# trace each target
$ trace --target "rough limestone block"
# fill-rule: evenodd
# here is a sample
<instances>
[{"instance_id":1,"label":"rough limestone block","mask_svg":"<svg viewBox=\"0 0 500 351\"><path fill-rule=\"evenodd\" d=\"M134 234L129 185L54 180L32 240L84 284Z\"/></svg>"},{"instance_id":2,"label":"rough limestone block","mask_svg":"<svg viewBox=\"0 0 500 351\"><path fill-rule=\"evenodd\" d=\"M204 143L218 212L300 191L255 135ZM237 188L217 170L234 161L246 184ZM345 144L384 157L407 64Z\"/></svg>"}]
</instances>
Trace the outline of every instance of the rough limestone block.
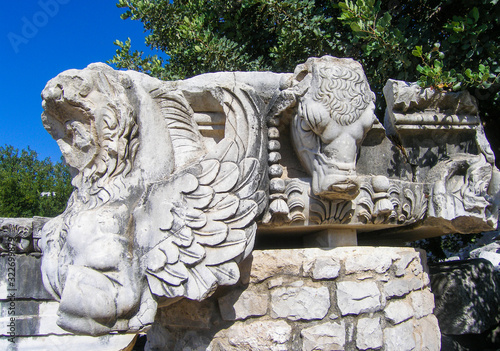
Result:
<instances>
[{"instance_id":1,"label":"rough limestone block","mask_svg":"<svg viewBox=\"0 0 500 351\"><path fill-rule=\"evenodd\" d=\"M362 350L379 348L383 346L383 334L381 325L381 321L379 317L373 318L360 318L357 323L357 332L356 345L358 349Z\"/></svg>"},{"instance_id":2,"label":"rough limestone block","mask_svg":"<svg viewBox=\"0 0 500 351\"><path fill-rule=\"evenodd\" d=\"M411 320L400 324L394 327L384 329L384 341L385 351L409 351L416 350L416 344L413 333L414 329L413 323Z\"/></svg>"},{"instance_id":3,"label":"rough limestone block","mask_svg":"<svg viewBox=\"0 0 500 351\"><path fill-rule=\"evenodd\" d=\"M377 273L383 273L387 271L392 264L392 259L390 255L384 252L387 250L377 248L372 253L367 255L365 252L358 254L355 252L351 255L346 258L345 263L346 274L356 273L362 271L374 271Z\"/></svg>"},{"instance_id":4,"label":"rough limestone block","mask_svg":"<svg viewBox=\"0 0 500 351\"><path fill-rule=\"evenodd\" d=\"M345 248L328 250L308 249L280 250L270 250L265 252L255 252L252 263L262 269L258 274L263 280L223 291L208 299L215 302L216 310L212 310L214 317L209 320L207 312L201 309L207 328L201 329L188 325L194 318L186 319L183 315L188 309L187 305L175 304L159 310L163 313L156 321L162 328L155 328L149 351L186 350L317 350L436 350L440 336L436 320L432 315L433 299L426 282L426 273L418 273L424 270L418 267L422 262L418 252L409 248L371 248L367 247ZM387 255L394 263L388 270L380 274L372 270L345 275L344 263L351 254L373 256ZM384 293L385 279L401 281L406 285L416 279L423 284L423 289L409 291L401 298L396 296L386 300ZM315 268L336 267L338 263L341 267L337 277L314 280ZM270 257L282 267L286 267L287 274L282 274L270 265L268 272L264 269ZM405 275L395 279L396 265L404 260L400 265ZM268 303L267 313L263 315L249 310L262 308ZM184 320L184 327L175 327L176 320ZM270 297L269 302L258 300L267 293ZM185 301L201 308L202 304L194 301ZM167 315L172 324L163 322ZM357 279L368 276L372 277L362 281ZM196 309L192 308L190 314L194 316ZM332 307L331 297L336 300ZM295 271L295 276L289 273Z\"/></svg>"},{"instance_id":5,"label":"rough limestone block","mask_svg":"<svg viewBox=\"0 0 500 351\"><path fill-rule=\"evenodd\" d=\"M289 349L287 344L291 338L292 334L292 327L282 320L275 321L258 321L247 323L241 322L237 322L230 327L220 332L215 335L211 345L218 345L220 349L229 351L250 350L260 350L287 351Z\"/></svg>"},{"instance_id":6,"label":"rough limestone block","mask_svg":"<svg viewBox=\"0 0 500 351\"><path fill-rule=\"evenodd\" d=\"M402 300L397 300L389 302L384 311L385 318L394 324L398 324L409 319L413 317L414 313L413 308L411 304L406 298Z\"/></svg>"},{"instance_id":7,"label":"rough limestone block","mask_svg":"<svg viewBox=\"0 0 500 351\"><path fill-rule=\"evenodd\" d=\"M287 285L285 284L293 282L293 280L287 279L284 278L286 277L279 276L274 278L269 278L266 283L267 283L267 287L269 290L275 287L280 286Z\"/></svg>"},{"instance_id":8,"label":"rough limestone block","mask_svg":"<svg viewBox=\"0 0 500 351\"><path fill-rule=\"evenodd\" d=\"M253 316L261 316L266 314L269 303L269 297L267 292L260 292L250 289L245 290L234 290L218 299L220 312L223 320L229 321L234 320L241 320Z\"/></svg>"},{"instance_id":9,"label":"rough limestone block","mask_svg":"<svg viewBox=\"0 0 500 351\"><path fill-rule=\"evenodd\" d=\"M409 297L411 301L416 318L421 318L428 315L432 314L435 306L434 301L434 296L428 288L423 290L415 291L409 294Z\"/></svg>"},{"instance_id":10,"label":"rough limestone block","mask_svg":"<svg viewBox=\"0 0 500 351\"><path fill-rule=\"evenodd\" d=\"M325 317L330 307L330 294L328 288L323 286L292 286L277 288L273 289L271 293L271 317L276 318L286 318L292 320L308 320L321 319Z\"/></svg>"},{"instance_id":11,"label":"rough limestone block","mask_svg":"<svg viewBox=\"0 0 500 351\"><path fill-rule=\"evenodd\" d=\"M303 338L302 351L325 350L344 350L344 347L346 339L345 325L343 321L340 324L331 322L316 325L312 327L306 328L301 331L301 337Z\"/></svg>"},{"instance_id":12,"label":"rough limestone block","mask_svg":"<svg viewBox=\"0 0 500 351\"><path fill-rule=\"evenodd\" d=\"M250 283L256 283L278 274L298 276L299 275L301 266L296 264L296 262L303 262L303 255L295 250L267 250L263 251L254 251L250 275Z\"/></svg>"},{"instance_id":13,"label":"rough limestone block","mask_svg":"<svg viewBox=\"0 0 500 351\"><path fill-rule=\"evenodd\" d=\"M387 298L396 297L401 297L407 294L412 291L420 289L424 286L424 280L417 278L403 278L391 280L384 285L384 293Z\"/></svg>"},{"instance_id":14,"label":"rough limestone block","mask_svg":"<svg viewBox=\"0 0 500 351\"><path fill-rule=\"evenodd\" d=\"M413 273L414 276L418 276L422 274L423 272L423 267L421 262L416 260L412 260L408 266L406 270L406 274ZM429 283L427 274L426 276L425 274L426 281L425 285Z\"/></svg>"},{"instance_id":15,"label":"rough limestone block","mask_svg":"<svg viewBox=\"0 0 500 351\"><path fill-rule=\"evenodd\" d=\"M337 302L342 314L342 315L366 313L367 312L376 312L382 308L381 295L379 290L375 282L359 282L346 281L337 283Z\"/></svg>"},{"instance_id":16,"label":"rough limestone block","mask_svg":"<svg viewBox=\"0 0 500 351\"><path fill-rule=\"evenodd\" d=\"M301 264L304 277L313 277L313 270L321 270L327 267L332 266L334 274L338 263L339 266L345 254L342 248L309 248L304 250L300 250L302 260Z\"/></svg>"},{"instance_id":17,"label":"rough limestone block","mask_svg":"<svg viewBox=\"0 0 500 351\"><path fill-rule=\"evenodd\" d=\"M433 315L429 315L423 318L415 320L414 325L414 333L416 344L416 350L427 351L437 351L441 350L441 334L440 332L437 318ZM444 348L443 351L447 351Z\"/></svg>"},{"instance_id":18,"label":"rough limestone block","mask_svg":"<svg viewBox=\"0 0 500 351\"><path fill-rule=\"evenodd\" d=\"M340 263L335 258L331 257L327 257L325 258L319 258L315 261L311 274L313 279L319 280L322 279L334 279L338 277L341 267Z\"/></svg>"},{"instance_id":19,"label":"rough limestone block","mask_svg":"<svg viewBox=\"0 0 500 351\"><path fill-rule=\"evenodd\" d=\"M396 268L396 270L395 275L398 277L402 276L406 273L405 271L412 261L419 258L419 253L414 251L412 252L401 252L400 255L400 259L396 260L394 264Z\"/></svg>"}]
</instances>

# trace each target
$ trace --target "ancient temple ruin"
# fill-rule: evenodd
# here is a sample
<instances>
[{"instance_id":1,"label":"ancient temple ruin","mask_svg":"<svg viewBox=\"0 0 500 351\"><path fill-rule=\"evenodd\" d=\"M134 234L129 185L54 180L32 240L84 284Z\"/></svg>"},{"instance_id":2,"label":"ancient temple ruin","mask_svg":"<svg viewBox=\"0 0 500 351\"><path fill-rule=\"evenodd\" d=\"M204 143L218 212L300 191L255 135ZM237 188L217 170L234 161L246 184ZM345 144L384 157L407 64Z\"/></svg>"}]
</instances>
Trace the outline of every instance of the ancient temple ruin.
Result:
<instances>
[{"instance_id":1,"label":"ancient temple ruin","mask_svg":"<svg viewBox=\"0 0 500 351\"><path fill-rule=\"evenodd\" d=\"M389 80L384 89L387 107L383 126L374 115L375 98L359 62L326 56L307 60L292 73L248 72L209 73L181 81L165 82L134 71L117 71L102 63L92 64L82 70L67 70L49 82L43 91L43 124L58 144L73 173L74 191L63 214L51 219L1 219L0 248L4 262L15 262L19 282L21 272L29 276L38 290L16 284L17 297L23 300L23 313L40 319L34 324L19 317L16 322L20 344L86 345L95 350L126 348L138 333L147 333L149 350L205 349L210 350L440 350L440 334L423 251L404 246L406 242L451 233L477 233L497 228L500 179L488 141L485 137L474 98L466 92L454 93L423 89L413 83ZM0 299L10 301L7 270L0 286Z\"/></svg>"}]
</instances>

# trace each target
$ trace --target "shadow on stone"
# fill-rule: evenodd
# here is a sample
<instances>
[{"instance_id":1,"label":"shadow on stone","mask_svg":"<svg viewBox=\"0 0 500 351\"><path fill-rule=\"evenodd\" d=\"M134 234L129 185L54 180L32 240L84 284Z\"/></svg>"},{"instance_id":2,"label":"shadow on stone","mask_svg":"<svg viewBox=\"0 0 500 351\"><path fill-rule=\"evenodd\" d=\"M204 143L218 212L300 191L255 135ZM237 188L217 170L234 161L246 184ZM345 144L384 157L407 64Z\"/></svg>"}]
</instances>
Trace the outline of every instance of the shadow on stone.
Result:
<instances>
[{"instance_id":1,"label":"shadow on stone","mask_svg":"<svg viewBox=\"0 0 500 351\"><path fill-rule=\"evenodd\" d=\"M443 350L483 350L498 349L500 345L499 339L494 331L500 320L500 278L489 261L482 259L473 259L475 260L448 262L430 266L431 287L435 297L435 306L434 313L438 319L443 338L442 337Z\"/></svg>"}]
</instances>

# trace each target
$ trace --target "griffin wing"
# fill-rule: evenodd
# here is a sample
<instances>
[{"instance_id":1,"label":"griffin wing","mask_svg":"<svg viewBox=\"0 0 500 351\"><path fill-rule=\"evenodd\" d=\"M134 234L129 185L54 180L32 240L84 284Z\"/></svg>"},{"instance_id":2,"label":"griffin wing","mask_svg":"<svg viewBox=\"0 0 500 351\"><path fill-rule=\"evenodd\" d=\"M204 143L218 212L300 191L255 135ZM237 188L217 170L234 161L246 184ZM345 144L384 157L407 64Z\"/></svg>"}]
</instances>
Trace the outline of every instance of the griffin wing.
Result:
<instances>
[{"instance_id":1,"label":"griffin wing","mask_svg":"<svg viewBox=\"0 0 500 351\"><path fill-rule=\"evenodd\" d=\"M265 190L267 177L263 137L263 121L259 117L264 109L248 91L240 89L218 91L226 117L226 137L218 144L216 149L208 153L198 162L178 172L168 179L153 185L136 215L140 240L147 249L143 257L143 265L152 294L169 298L182 297L200 301L210 295L218 285L231 285L239 281L240 273L237 263L249 255L254 245L256 230L255 218L265 209L267 197ZM177 116L187 114L183 113L173 113Z\"/></svg>"}]
</instances>

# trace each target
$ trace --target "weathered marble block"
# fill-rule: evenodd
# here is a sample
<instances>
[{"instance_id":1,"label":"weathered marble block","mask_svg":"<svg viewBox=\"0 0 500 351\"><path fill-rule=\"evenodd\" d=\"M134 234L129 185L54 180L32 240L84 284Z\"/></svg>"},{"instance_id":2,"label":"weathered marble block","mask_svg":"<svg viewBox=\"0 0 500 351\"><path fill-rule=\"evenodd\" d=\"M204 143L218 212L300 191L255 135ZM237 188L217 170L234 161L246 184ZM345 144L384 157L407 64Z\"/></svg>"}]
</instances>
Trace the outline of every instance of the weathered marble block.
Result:
<instances>
[{"instance_id":1,"label":"weathered marble block","mask_svg":"<svg viewBox=\"0 0 500 351\"><path fill-rule=\"evenodd\" d=\"M48 82L42 94L44 112L41 121L58 144L72 172L74 189L65 212L43 224L40 219L18 221L0 219L0 252L14 254L42 249L41 272L45 288L58 303L57 325L69 332L96 336L117 332L145 332L153 323L159 307L174 310L187 300L201 303L184 311L187 317L201 313L199 324L210 330L213 326L215 306L202 302L216 293L224 322L245 327L249 318L267 318L265 323L277 327L254 345L268 345L269 339L277 349L287 347L296 322L307 321L307 328L300 328L304 341L322 337L327 348L342 344L367 348L380 344L380 335L396 335L402 331L426 330L434 322L428 310L420 311L428 281L415 251L372 248L335 251L334 255L292 248L400 244L413 240L455 232L470 233L496 228L500 201L500 172L494 167L494 157L484 136L474 99L465 93L436 93L405 82L389 81L384 91L388 105L384 128L374 115L375 99L361 65L354 60L326 57L309 59L292 73L250 72L226 72L205 74L181 81L165 82L134 71L118 71L98 62L82 70L67 70ZM427 335L406 334L404 344L383 339L385 349L412 348L428 342ZM243 277L239 266L256 248L285 248L283 252L266 251L254 256L251 273ZM241 282L259 287L219 296L220 288ZM362 314L368 331L355 341L356 327L352 319ZM330 335L326 327L345 329L345 334ZM239 344L231 330L226 331L229 344ZM189 322L179 317L174 323L178 328ZM255 332L266 329L258 323L251 325ZM300 344L306 349L312 348L310 341ZM394 310L404 305L401 315ZM339 315L343 323L332 322ZM366 339L374 334L373 344Z\"/></svg>"}]
</instances>

